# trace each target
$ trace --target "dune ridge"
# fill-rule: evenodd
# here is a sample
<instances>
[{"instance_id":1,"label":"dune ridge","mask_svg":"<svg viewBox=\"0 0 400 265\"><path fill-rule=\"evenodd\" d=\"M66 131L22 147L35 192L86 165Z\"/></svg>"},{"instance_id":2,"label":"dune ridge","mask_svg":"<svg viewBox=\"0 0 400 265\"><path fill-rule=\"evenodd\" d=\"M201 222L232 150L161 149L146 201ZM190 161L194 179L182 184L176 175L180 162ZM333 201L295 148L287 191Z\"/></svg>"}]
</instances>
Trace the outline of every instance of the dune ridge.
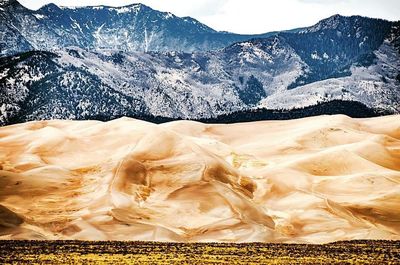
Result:
<instances>
[{"instance_id":1,"label":"dune ridge","mask_svg":"<svg viewBox=\"0 0 400 265\"><path fill-rule=\"evenodd\" d=\"M340 240L363 239L387 239L400 240L400 115L366 119L353 119L342 115L314 117L288 121L268 121L222 125L212 125L186 121L171 122L159 125L128 118L124 118L105 123L96 121L37 121L0 128L0 239L68 239L91 240L139 240L201 242L209 241L228 242L253 242L324 243Z\"/></svg>"}]
</instances>

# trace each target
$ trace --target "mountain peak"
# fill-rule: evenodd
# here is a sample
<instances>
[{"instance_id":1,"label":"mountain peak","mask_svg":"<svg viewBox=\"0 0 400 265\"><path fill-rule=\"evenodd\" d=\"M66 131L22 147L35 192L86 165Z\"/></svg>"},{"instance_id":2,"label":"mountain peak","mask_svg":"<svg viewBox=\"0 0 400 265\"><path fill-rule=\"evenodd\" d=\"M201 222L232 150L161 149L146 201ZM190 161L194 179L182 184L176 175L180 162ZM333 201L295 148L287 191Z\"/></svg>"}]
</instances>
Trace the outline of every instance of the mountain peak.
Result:
<instances>
[{"instance_id":1,"label":"mountain peak","mask_svg":"<svg viewBox=\"0 0 400 265\"><path fill-rule=\"evenodd\" d=\"M20 5L18 1L16 0L0 0L0 7L6 7L12 5Z\"/></svg>"},{"instance_id":2,"label":"mountain peak","mask_svg":"<svg viewBox=\"0 0 400 265\"><path fill-rule=\"evenodd\" d=\"M335 14L323 20L334 20L346 17L339 14Z\"/></svg>"},{"instance_id":3,"label":"mountain peak","mask_svg":"<svg viewBox=\"0 0 400 265\"><path fill-rule=\"evenodd\" d=\"M124 13L134 11L134 12L138 12L142 10L153 10L153 9L143 4L139 3L134 3L128 5L116 7L104 7L110 9L115 10L119 13Z\"/></svg>"},{"instance_id":4,"label":"mountain peak","mask_svg":"<svg viewBox=\"0 0 400 265\"><path fill-rule=\"evenodd\" d=\"M131 4L130 4L122 6L113 6L103 5L85 6L60 6L61 9L104 9L120 10L127 9L135 9L146 8L151 9L151 8L143 4L139 3L133 3Z\"/></svg>"},{"instance_id":5,"label":"mountain peak","mask_svg":"<svg viewBox=\"0 0 400 265\"><path fill-rule=\"evenodd\" d=\"M373 18L366 17L357 15L349 16L343 16L339 14L336 14L320 21L311 27L305 28L298 33L308 33L331 29L338 29L344 27L354 27L354 25L356 25L368 23L376 23L374 22L383 23L391 23L388 21L383 19Z\"/></svg>"},{"instance_id":6,"label":"mountain peak","mask_svg":"<svg viewBox=\"0 0 400 265\"><path fill-rule=\"evenodd\" d=\"M60 9L57 5L53 3L48 3L50 4L47 4L41 7L39 10L50 10L48 11L60 10Z\"/></svg>"},{"instance_id":7,"label":"mountain peak","mask_svg":"<svg viewBox=\"0 0 400 265\"><path fill-rule=\"evenodd\" d=\"M333 29L337 28L340 23L341 20L346 17L343 16L339 14L336 14L320 21L314 25L310 27L303 29L305 30L300 31L300 33L304 33L315 32L325 29Z\"/></svg>"},{"instance_id":8,"label":"mountain peak","mask_svg":"<svg viewBox=\"0 0 400 265\"><path fill-rule=\"evenodd\" d=\"M129 4L124 6L119 7L119 8L128 7L144 7L149 8L149 7L141 3L131 3L133 4Z\"/></svg>"}]
</instances>

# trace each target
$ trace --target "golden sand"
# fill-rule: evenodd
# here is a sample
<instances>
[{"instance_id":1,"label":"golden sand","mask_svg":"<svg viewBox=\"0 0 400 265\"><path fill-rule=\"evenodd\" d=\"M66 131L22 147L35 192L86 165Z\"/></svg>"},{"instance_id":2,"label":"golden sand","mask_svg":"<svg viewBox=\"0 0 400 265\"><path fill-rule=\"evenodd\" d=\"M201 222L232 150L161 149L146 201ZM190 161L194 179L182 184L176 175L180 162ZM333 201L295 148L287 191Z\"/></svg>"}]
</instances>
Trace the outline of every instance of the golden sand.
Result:
<instances>
[{"instance_id":1,"label":"golden sand","mask_svg":"<svg viewBox=\"0 0 400 265\"><path fill-rule=\"evenodd\" d=\"M400 115L366 119L352 119L343 115L315 117L288 121L267 121L226 125L210 125L186 121L174 122L158 125L133 119L124 118L105 123L96 121L51 121L33 122L0 128L0 239L68 239L91 240L140 240L200 242L209 241L244 242L279 242L322 243L340 240L361 239L400 239Z\"/></svg>"}]
</instances>

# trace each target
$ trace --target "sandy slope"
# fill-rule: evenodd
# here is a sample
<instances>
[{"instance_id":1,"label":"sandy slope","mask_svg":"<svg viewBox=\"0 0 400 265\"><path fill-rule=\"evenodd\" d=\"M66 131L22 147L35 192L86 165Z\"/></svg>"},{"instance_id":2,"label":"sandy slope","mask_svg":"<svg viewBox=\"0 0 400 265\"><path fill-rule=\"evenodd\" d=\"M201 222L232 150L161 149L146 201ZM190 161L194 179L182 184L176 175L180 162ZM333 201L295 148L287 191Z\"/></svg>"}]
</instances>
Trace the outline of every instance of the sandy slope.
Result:
<instances>
[{"instance_id":1,"label":"sandy slope","mask_svg":"<svg viewBox=\"0 0 400 265\"><path fill-rule=\"evenodd\" d=\"M318 243L350 239L400 239L400 116L390 116L370 119L352 119L341 115L316 117L289 121L270 121L229 125L208 125L192 122L175 122L159 125L126 118L105 123L94 121L61 121L35 122L0 128L0 239L57 239L195 241L224 241L307 242Z\"/></svg>"}]
</instances>

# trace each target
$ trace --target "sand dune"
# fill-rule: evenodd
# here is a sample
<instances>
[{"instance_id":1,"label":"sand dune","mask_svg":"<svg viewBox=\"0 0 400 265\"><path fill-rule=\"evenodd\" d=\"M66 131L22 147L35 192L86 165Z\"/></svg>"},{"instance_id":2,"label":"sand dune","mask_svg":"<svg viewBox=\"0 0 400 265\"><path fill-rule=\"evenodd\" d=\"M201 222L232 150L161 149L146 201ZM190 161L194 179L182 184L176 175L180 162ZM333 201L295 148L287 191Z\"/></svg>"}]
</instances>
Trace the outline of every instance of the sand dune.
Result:
<instances>
[{"instance_id":1,"label":"sand dune","mask_svg":"<svg viewBox=\"0 0 400 265\"><path fill-rule=\"evenodd\" d=\"M34 122L0 128L0 239L53 239L122 240L264 242L301 242L318 243L354 239L400 239L400 115L368 119L353 119L340 115L317 117L288 121L271 121L225 125L212 125L183 121L157 125L137 120L125 118L105 123L94 121L52 121Z\"/></svg>"}]
</instances>

